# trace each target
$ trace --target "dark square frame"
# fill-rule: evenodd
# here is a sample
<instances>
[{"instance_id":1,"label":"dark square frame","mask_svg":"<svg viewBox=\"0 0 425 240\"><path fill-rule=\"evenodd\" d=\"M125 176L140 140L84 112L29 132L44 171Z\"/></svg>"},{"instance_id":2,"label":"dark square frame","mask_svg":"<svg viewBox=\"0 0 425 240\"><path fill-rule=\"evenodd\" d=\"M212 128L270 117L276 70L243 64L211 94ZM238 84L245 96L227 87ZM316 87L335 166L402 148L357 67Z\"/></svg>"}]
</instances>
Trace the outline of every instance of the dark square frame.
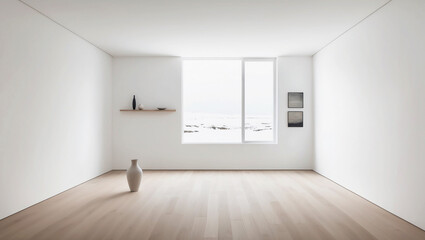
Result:
<instances>
[{"instance_id":1,"label":"dark square frame","mask_svg":"<svg viewBox=\"0 0 425 240\"><path fill-rule=\"evenodd\" d=\"M288 127L303 127L304 120L304 116L303 111L288 111L287 116L287 123ZM299 124L291 124L289 121L289 117L291 113L301 113L302 122Z\"/></svg>"},{"instance_id":2,"label":"dark square frame","mask_svg":"<svg viewBox=\"0 0 425 240\"><path fill-rule=\"evenodd\" d=\"M288 108L304 108L304 93L302 92L288 92L288 100L287 98L288 103L286 104L288 104ZM302 101L302 106L300 107L291 107L290 104L290 95L293 95L291 94L297 95L301 95Z\"/></svg>"}]
</instances>

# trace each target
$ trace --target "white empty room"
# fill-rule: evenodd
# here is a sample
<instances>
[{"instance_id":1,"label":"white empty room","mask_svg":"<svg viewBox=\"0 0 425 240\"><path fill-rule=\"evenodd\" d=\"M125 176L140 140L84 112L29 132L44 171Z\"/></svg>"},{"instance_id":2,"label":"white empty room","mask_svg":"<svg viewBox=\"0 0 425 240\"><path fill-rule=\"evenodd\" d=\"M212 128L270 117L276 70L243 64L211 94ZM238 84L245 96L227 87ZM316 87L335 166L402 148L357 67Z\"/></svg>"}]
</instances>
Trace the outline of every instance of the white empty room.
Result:
<instances>
[{"instance_id":1,"label":"white empty room","mask_svg":"<svg viewBox=\"0 0 425 240\"><path fill-rule=\"evenodd\" d=\"M0 239L254 239L321 239L325 240L356 239L425 239L425 74L425 1L419 0L230 0L226 1L178 0L151 1L145 0L1 0L0 8Z\"/></svg>"}]
</instances>

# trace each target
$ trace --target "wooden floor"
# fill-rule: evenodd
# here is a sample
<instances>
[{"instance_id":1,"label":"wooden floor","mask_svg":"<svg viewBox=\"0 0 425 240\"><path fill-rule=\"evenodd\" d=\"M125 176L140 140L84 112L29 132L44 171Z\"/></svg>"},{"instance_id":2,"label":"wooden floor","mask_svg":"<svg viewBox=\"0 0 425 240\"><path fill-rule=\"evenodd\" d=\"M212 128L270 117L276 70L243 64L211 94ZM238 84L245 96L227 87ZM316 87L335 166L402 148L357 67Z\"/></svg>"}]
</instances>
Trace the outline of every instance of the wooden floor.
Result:
<instances>
[{"instance_id":1,"label":"wooden floor","mask_svg":"<svg viewBox=\"0 0 425 240\"><path fill-rule=\"evenodd\" d=\"M425 232L348 191L323 177L311 171L146 171L143 177L140 193L129 193L124 171L114 171L99 177L0 221L0 239L33 239L54 240L69 239L76 240L99 239L120 239L124 240L139 239L256 239L322 239L326 240L361 239L395 239L406 240L425 239Z\"/></svg>"}]
</instances>

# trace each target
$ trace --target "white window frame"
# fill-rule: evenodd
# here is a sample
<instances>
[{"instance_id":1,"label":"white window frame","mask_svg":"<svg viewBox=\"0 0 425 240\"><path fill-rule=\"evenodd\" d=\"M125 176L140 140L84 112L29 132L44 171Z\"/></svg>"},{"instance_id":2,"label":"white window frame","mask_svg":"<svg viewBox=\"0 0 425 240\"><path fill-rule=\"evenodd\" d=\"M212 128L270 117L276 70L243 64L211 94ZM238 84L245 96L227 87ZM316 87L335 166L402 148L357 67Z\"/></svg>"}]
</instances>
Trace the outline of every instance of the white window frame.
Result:
<instances>
[{"instance_id":1,"label":"white window frame","mask_svg":"<svg viewBox=\"0 0 425 240\"><path fill-rule=\"evenodd\" d=\"M182 67L185 60L240 60L242 65L241 67L242 73L241 82L242 100L241 109L242 107L241 116L241 121L242 126L241 130L241 142L233 143L235 142L216 142L218 143L210 142L203 143L191 142L187 143L183 142L184 128L184 104L183 100L184 92L183 93L184 84L183 67L181 74L181 107L182 111L181 118L181 140L182 144L209 144L211 145L222 144L226 145L231 144L278 144L278 106L278 102L277 69L277 58L185 58L187 57L181 59ZM274 75L273 84L273 134L273 141L246 141L245 138L245 62L257 62L259 61L269 61L273 62L273 71Z\"/></svg>"}]
</instances>

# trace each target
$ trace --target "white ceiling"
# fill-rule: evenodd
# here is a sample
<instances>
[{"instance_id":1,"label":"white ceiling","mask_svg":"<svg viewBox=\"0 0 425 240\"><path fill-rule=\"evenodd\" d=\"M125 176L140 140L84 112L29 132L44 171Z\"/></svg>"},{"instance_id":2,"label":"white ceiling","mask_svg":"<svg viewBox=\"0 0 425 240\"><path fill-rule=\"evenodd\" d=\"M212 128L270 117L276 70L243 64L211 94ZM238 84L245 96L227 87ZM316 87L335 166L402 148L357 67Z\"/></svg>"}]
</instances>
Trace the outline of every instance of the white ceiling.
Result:
<instances>
[{"instance_id":1,"label":"white ceiling","mask_svg":"<svg viewBox=\"0 0 425 240\"><path fill-rule=\"evenodd\" d=\"M292 55L311 55L387 2L389 0L21 0L105 51L114 56L175 56L198 57L258 57Z\"/></svg>"}]
</instances>

